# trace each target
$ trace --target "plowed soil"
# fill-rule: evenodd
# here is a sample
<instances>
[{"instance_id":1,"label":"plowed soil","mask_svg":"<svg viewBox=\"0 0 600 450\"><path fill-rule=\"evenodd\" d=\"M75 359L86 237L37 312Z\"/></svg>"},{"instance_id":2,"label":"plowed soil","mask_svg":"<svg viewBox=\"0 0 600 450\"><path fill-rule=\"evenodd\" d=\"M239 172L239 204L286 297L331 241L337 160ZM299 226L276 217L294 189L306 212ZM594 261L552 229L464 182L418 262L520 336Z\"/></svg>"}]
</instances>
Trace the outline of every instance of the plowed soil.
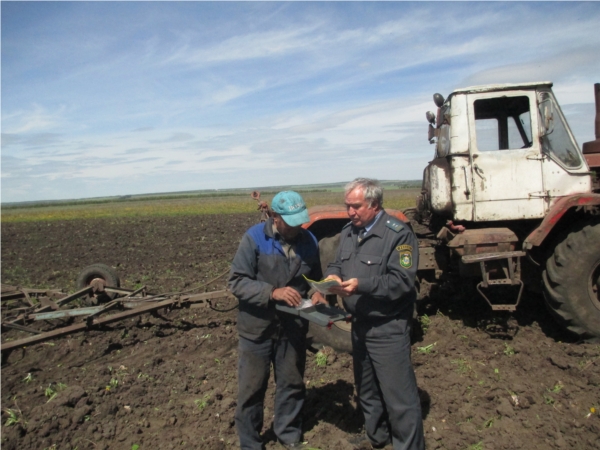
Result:
<instances>
[{"instance_id":1,"label":"plowed soil","mask_svg":"<svg viewBox=\"0 0 600 450\"><path fill-rule=\"evenodd\" d=\"M175 309L129 319L98 329L79 333L15 350L4 359L1 371L2 449L207 449L238 448L233 418L237 391L237 348L236 311L221 313L205 307L198 309ZM427 449L597 449L600 432L600 344L580 343L560 331L546 312L540 297L527 295L515 315L493 315L482 305L483 300L448 293L420 305L422 327L414 338L413 357L423 408ZM258 220L257 214L117 220L108 219L2 224L2 283L34 288L60 288L73 293L77 276L84 267L99 262L112 266L121 276L121 286L132 288L146 285L150 291L160 293L181 291L199 287L200 291L225 288L225 274L244 231ZM362 429L362 418L354 397L351 356L324 348L325 359L309 350L306 376L307 400L304 412L304 437L317 449L350 449L346 439ZM264 433L267 449L279 448L272 431L273 381L267 394ZM24 332L3 330L2 342L29 336ZM30 325L47 331L62 324L58 320Z\"/></svg>"}]
</instances>

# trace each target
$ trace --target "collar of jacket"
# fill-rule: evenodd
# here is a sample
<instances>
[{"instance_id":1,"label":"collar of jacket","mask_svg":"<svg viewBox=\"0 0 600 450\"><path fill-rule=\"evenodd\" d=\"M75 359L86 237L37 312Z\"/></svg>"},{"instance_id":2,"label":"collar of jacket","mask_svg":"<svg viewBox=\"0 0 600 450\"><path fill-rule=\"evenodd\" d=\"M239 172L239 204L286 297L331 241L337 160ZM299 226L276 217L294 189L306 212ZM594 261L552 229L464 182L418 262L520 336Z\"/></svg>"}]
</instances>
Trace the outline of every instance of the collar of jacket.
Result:
<instances>
[{"instance_id":1,"label":"collar of jacket","mask_svg":"<svg viewBox=\"0 0 600 450\"><path fill-rule=\"evenodd\" d=\"M265 223L263 228L264 234L268 237L272 239L277 240L275 234L276 234L274 230L275 226L272 218L269 218ZM289 244L297 244L301 242L306 240L307 236L305 230L301 229L299 234L297 236L295 241Z\"/></svg>"},{"instance_id":2,"label":"collar of jacket","mask_svg":"<svg viewBox=\"0 0 600 450\"><path fill-rule=\"evenodd\" d=\"M385 223L388 217L388 215L383 208L381 216L377 220L365 237L365 239L371 236L377 236L381 237L384 235L386 226ZM350 226L348 231L352 234L354 238L358 238L359 228L354 226L353 226L351 222L346 226Z\"/></svg>"}]
</instances>

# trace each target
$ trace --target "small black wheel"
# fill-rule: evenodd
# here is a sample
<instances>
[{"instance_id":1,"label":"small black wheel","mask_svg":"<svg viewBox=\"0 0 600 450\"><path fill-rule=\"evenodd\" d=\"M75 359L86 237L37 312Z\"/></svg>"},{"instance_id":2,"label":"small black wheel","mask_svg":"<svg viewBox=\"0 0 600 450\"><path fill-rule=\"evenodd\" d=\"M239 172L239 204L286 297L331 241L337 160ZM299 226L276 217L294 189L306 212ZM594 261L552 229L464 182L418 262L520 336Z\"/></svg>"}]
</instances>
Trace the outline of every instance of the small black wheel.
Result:
<instances>
[{"instance_id":1,"label":"small black wheel","mask_svg":"<svg viewBox=\"0 0 600 450\"><path fill-rule=\"evenodd\" d=\"M79 290L89 287L94 279L101 279L105 281L106 286L118 288L120 285L120 279L114 270L105 264L97 263L83 269L79 274L76 281L76 289ZM96 294L95 299L97 301L92 301L93 304L100 303L113 299L117 295L114 293L110 293L105 292Z\"/></svg>"},{"instance_id":2,"label":"small black wheel","mask_svg":"<svg viewBox=\"0 0 600 450\"><path fill-rule=\"evenodd\" d=\"M600 218L594 218L576 225L571 231L562 238L555 248L553 254L548 258L543 274L544 296L550 311L562 326L577 334L581 337L593 341L600 341Z\"/></svg>"}]
</instances>

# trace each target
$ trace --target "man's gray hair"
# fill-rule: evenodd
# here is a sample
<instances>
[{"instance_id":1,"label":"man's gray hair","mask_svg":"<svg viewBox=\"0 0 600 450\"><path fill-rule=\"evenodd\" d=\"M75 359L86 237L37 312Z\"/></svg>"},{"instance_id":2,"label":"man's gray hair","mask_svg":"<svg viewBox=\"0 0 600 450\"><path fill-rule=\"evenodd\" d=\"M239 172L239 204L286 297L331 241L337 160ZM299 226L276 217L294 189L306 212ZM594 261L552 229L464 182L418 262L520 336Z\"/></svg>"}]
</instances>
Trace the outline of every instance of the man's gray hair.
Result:
<instances>
[{"instance_id":1,"label":"man's gray hair","mask_svg":"<svg viewBox=\"0 0 600 450\"><path fill-rule=\"evenodd\" d=\"M345 185L345 193L346 195L357 188L361 188L363 191L365 200L369 201L369 206L372 207L375 202L379 205L379 207L383 208L383 190L380 185L378 181L374 179L364 178L357 178Z\"/></svg>"}]
</instances>

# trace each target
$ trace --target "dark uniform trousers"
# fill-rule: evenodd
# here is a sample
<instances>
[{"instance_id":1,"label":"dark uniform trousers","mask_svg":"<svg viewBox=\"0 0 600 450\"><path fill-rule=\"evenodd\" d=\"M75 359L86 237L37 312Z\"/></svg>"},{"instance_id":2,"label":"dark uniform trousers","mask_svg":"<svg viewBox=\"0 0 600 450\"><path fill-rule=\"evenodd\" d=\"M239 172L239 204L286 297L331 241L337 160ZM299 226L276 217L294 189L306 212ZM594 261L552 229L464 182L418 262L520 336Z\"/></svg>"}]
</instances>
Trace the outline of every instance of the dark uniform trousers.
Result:
<instances>
[{"instance_id":1,"label":"dark uniform trousers","mask_svg":"<svg viewBox=\"0 0 600 450\"><path fill-rule=\"evenodd\" d=\"M294 327L286 327L286 330L281 329L279 338L255 341L239 336L238 386L238 403L235 415L236 426L240 440L240 450L259 450L264 448L260 435L264 420L264 399L267 388L271 363L273 367L276 386L274 432L283 443L295 443L300 442L302 425L301 413L305 396L305 386L303 381L306 359L306 330Z\"/></svg>"},{"instance_id":2,"label":"dark uniform trousers","mask_svg":"<svg viewBox=\"0 0 600 450\"><path fill-rule=\"evenodd\" d=\"M359 401L365 417L366 434L375 446L382 446L392 441L394 450L424 450L424 442L422 416L415 375L410 357L410 324L408 320L396 318L390 320L371 323L353 321L352 335L354 370L355 379Z\"/></svg>"}]
</instances>

